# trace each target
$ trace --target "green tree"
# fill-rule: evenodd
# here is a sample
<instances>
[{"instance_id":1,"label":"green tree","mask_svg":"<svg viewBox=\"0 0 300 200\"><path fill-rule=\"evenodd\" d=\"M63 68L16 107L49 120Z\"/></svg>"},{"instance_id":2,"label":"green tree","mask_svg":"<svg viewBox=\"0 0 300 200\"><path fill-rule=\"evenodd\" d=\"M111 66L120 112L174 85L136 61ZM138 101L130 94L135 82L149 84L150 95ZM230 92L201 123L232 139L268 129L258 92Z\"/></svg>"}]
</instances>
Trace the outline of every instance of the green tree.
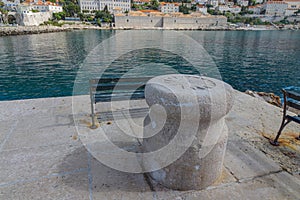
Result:
<instances>
[{"instance_id":1,"label":"green tree","mask_svg":"<svg viewBox=\"0 0 300 200\"><path fill-rule=\"evenodd\" d=\"M0 9L2 6L3 8L5 4L4 3L4 2L0 1Z\"/></svg>"},{"instance_id":2,"label":"green tree","mask_svg":"<svg viewBox=\"0 0 300 200\"><path fill-rule=\"evenodd\" d=\"M182 5L180 6L179 7L179 12L182 12L184 14L189 14L189 9L186 7L188 6Z\"/></svg>"},{"instance_id":3,"label":"green tree","mask_svg":"<svg viewBox=\"0 0 300 200\"><path fill-rule=\"evenodd\" d=\"M77 0L64 0L60 2L63 4L63 9L66 14L67 17L74 17L76 13L78 15L80 12L80 8Z\"/></svg>"},{"instance_id":4,"label":"green tree","mask_svg":"<svg viewBox=\"0 0 300 200\"><path fill-rule=\"evenodd\" d=\"M158 10L159 4L160 3L156 0L151 0L150 5L151 9L156 10Z\"/></svg>"},{"instance_id":5,"label":"green tree","mask_svg":"<svg viewBox=\"0 0 300 200\"><path fill-rule=\"evenodd\" d=\"M206 4L206 7L209 9L214 6L210 4Z\"/></svg>"},{"instance_id":6,"label":"green tree","mask_svg":"<svg viewBox=\"0 0 300 200\"><path fill-rule=\"evenodd\" d=\"M110 23L113 21L113 17L108 10L106 6L105 7L102 11L97 11L95 14L95 18L98 19L102 20L103 22Z\"/></svg>"},{"instance_id":7,"label":"green tree","mask_svg":"<svg viewBox=\"0 0 300 200\"><path fill-rule=\"evenodd\" d=\"M64 12L60 12L58 13L53 13L53 19L55 20L59 20L57 21L61 20L64 20L66 16L66 13Z\"/></svg>"}]
</instances>

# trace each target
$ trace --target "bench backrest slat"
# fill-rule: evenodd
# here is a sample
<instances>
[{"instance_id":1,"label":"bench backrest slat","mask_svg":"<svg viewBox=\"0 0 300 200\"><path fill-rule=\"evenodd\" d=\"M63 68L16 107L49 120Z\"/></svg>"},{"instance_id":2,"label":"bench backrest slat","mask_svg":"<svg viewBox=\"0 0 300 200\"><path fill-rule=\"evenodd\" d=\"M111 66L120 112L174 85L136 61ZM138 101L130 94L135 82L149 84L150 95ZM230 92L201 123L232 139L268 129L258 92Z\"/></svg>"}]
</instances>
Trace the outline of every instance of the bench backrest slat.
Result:
<instances>
[{"instance_id":1,"label":"bench backrest slat","mask_svg":"<svg viewBox=\"0 0 300 200\"><path fill-rule=\"evenodd\" d=\"M289 101L288 99L287 104L288 106L294 108L298 110L300 110L300 104L295 102L296 101Z\"/></svg>"},{"instance_id":2,"label":"bench backrest slat","mask_svg":"<svg viewBox=\"0 0 300 200\"><path fill-rule=\"evenodd\" d=\"M90 80L90 84L95 84L112 83L119 83L124 82L128 83L133 82L143 82L147 81L146 82L152 78L154 77L126 77L124 78L108 78L92 79Z\"/></svg>"},{"instance_id":3,"label":"bench backrest slat","mask_svg":"<svg viewBox=\"0 0 300 200\"><path fill-rule=\"evenodd\" d=\"M110 78L92 79L88 82L90 82L90 91L91 99L93 103L102 102L114 101L131 100L143 99L145 98L144 93L144 89L147 81L151 79L152 77L129 77L125 78Z\"/></svg>"},{"instance_id":4,"label":"bench backrest slat","mask_svg":"<svg viewBox=\"0 0 300 200\"><path fill-rule=\"evenodd\" d=\"M285 91L288 98L290 98L294 99L298 101L300 101L300 94L296 92L292 91Z\"/></svg>"},{"instance_id":5,"label":"bench backrest slat","mask_svg":"<svg viewBox=\"0 0 300 200\"><path fill-rule=\"evenodd\" d=\"M300 110L300 94L294 91L288 91L283 89L282 92L283 90L284 95L284 99L286 106L294 108L298 110Z\"/></svg>"},{"instance_id":6,"label":"bench backrest slat","mask_svg":"<svg viewBox=\"0 0 300 200\"><path fill-rule=\"evenodd\" d=\"M129 100L133 100L144 99L145 97L144 98L144 93L139 93L141 94L129 95L121 95L110 97L112 96L105 96L95 97L95 102L101 102L116 101Z\"/></svg>"},{"instance_id":7,"label":"bench backrest slat","mask_svg":"<svg viewBox=\"0 0 300 200\"><path fill-rule=\"evenodd\" d=\"M120 83L116 84L110 83L108 84L106 83L102 85L92 85L91 88L92 92L102 91L113 90L133 90L146 87L144 83L132 83L124 84Z\"/></svg>"}]
</instances>

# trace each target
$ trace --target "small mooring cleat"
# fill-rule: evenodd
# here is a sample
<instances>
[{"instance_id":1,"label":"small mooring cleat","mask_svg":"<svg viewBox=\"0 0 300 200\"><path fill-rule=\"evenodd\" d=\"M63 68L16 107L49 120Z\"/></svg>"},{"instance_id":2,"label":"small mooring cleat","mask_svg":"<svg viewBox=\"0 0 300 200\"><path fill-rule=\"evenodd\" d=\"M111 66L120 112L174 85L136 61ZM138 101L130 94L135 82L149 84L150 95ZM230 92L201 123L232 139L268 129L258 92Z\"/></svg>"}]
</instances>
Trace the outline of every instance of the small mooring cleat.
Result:
<instances>
[{"instance_id":1,"label":"small mooring cleat","mask_svg":"<svg viewBox=\"0 0 300 200\"><path fill-rule=\"evenodd\" d=\"M272 144L274 146L279 146L279 142L271 139L269 140L270 144Z\"/></svg>"}]
</instances>

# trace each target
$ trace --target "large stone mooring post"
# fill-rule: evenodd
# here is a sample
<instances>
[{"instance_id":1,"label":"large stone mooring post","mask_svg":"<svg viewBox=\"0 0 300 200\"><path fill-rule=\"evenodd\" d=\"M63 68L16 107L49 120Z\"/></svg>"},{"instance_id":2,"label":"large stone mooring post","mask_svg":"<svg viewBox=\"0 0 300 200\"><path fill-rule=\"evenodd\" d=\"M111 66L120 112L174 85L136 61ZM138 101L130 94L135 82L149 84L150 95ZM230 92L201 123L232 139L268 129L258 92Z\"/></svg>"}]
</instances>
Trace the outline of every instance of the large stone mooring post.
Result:
<instances>
[{"instance_id":1,"label":"large stone mooring post","mask_svg":"<svg viewBox=\"0 0 300 200\"><path fill-rule=\"evenodd\" d=\"M143 165L146 170L150 172L151 178L162 185L172 189L183 190L197 190L205 188L215 182L217 178L221 175L228 135L228 131L225 121L225 117L232 107L233 103L233 90L231 86L221 81L212 78L189 75L174 74L155 77L147 82L145 89L145 96L147 104L150 106L150 111L144 122L144 137L142 145L144 150L145 156ZM155 156L148 156L154 151Z\"/></svg>"}]
</instances>

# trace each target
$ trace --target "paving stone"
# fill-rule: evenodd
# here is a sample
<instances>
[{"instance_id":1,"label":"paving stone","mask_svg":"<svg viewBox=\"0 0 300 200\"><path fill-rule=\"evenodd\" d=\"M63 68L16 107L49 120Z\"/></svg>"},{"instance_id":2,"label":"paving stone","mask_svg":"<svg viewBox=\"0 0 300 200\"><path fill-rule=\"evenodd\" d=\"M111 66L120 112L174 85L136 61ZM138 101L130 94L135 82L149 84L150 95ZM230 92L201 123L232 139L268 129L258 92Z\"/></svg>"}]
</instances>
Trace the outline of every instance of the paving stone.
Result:
<instances>
[{"instance_id":1,"label":"paving stone","mask_svg":"<svg viewBox=\"0 0 300 200\"><path fill-rule=\"evenodd\" d=\"M19 149L8 151L2 151L0 154L0 167L1 171L0 176L0 186L3 185L18 181L30 180L41 177L51 175L51 174L68 172L81 169L87 169L87 153L85 149L79 145L65 145L51 146L35 148L29 148Z\"/></svg>"},{"instance_id":2,"label":"paving stone","mask_svg":"<svg viewBox=\"0 0 300 200\"><path fill-rule=\"evenodd\" d=\"M26 182L20 182L12 185L4 186L0 187L0 199L7 200L37 200L44 199L42 200L64 199L69 200L74 199L78 199L82 200L89 199L88 180L87 172L82 172L80 173L72 174L61 176L55 176L47 178L42 178L34 181ZM84 188L83 190L79 190L78 188Z\"/></svg>"},{"instance_id":3,"label":"paving stone","mask_svg":"<svg viewBox=\"0 0 300 200\"><path fill-rule=\"evenodd\" d=\"M226 168L230 170L230 171L238 180L247 179L267 174L272 172L276 172L282 170L279 165L269 158L263 153L257 149L250 145L244 141L240 140L233 141L228 141L226 154L225 155L224 164Z\"/></svg>"},{"instance_id":4,"label":"paving stone","mask_svg":"<svg viewBox=\"0 0 300 200\"><path fill-rule=\"evenodd\" d=\"M104 165L95 159L93 157L91 160L91 165L92 187L94 200L95 199L152 199L152 193L149 186L145 180L143 174L139 174L129 173L118 171Z\"/></svg>"},{"instance_id":5,"label":"paving stone","mask_svg":"<svg viewBox=\"0 0 300 200\"><path fill-rule=\"evenodd\" d=\"M299 189L300 185L299 180L295 178L289 174L285 172L281 172L258 178L247 182L241 183L237 183L223 187L213 189L204 191L197 191L189 192L185 194L180 194L177 199L193 200L206 199L238 200L245 199L255 199L278 200L284 199L287 200L292 200L299 199L300 193Z\"/></svg>"},{"instance_id":6,"label":"paving stone","mask_svg":"<svg viewBox=\"0 0 300 200\"><path fill-rule=\"evenodd\" d=\"M30 148L42 146L56 145L65 143L72 144L76 142L77 136L76 138L77 133L76 129L74 125L70 124L69 118L65 117L60 117L63 119L60 121L54 117L52 118L46 116L42 116L35 119L34 123L32 123L32 118L23 118L19 119L17 126L6 142L3 147L4 150L8 150L20 148L20 147L25 148Z\"/></svg>"}]
</instances>

